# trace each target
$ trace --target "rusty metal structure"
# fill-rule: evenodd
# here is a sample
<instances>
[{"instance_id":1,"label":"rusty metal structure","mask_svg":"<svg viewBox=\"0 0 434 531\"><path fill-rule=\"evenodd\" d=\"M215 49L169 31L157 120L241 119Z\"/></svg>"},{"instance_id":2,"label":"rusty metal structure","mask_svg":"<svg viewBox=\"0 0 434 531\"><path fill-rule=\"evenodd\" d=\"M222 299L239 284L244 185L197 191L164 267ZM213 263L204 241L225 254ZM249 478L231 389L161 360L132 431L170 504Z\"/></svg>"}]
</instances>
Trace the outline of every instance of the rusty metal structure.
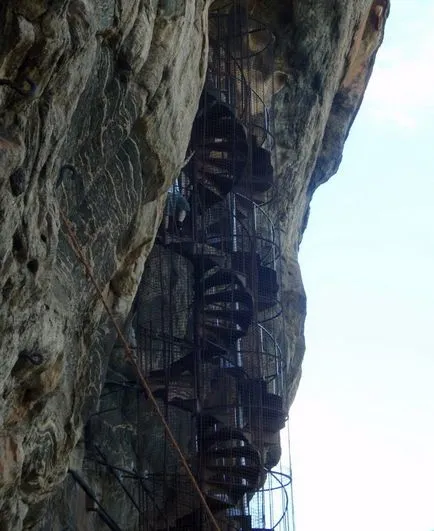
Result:
<instances>
[{"instance_id":1,"label":"rusty metal structure","mask_svg":"<svg viewBox=\"0 0 434 531\"><path fill-rule=\"evenodd\" d=\"M249 17L246 7L236 1L215 3L209 17L209 63L206 82L191 133L189 160L169 191L166 208L155 246L148 259L134 306L124 330L140 365L185 456L208 505L222 531L293 531L290 463L279 466L281 448L288 445L284 435L287 416L285 380L286 358L280 344L283 326L279 296L280 231L270 213L274 190L272 108L273 83L272 68L274 37L262 23ZM131 367L123 361L122 349L114 347L98 409L87 424L84 477L73 477L87 498L84 529L167 530L212 530L212 526L185 471L181 467ZM268 64L271 74L259 69L257 64ZM95 486L105 485L98 493ZM118 520L112 516L114 506Z\"/></svg>"}]
</instances>

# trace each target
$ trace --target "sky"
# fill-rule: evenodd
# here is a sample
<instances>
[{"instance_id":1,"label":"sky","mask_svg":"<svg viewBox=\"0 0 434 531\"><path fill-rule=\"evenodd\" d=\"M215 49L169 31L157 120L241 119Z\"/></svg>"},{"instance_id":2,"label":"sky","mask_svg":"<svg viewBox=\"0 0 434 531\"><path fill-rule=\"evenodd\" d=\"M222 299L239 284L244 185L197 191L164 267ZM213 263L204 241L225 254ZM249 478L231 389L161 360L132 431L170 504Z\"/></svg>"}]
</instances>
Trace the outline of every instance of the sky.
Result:
<instances>
[{"instance_id":1,"label":"sky","mask_svg":"<svg viewBox=\"0 0 434 531\"><path fill-rule=\"evenodd\" d=\"M386 33L363 104L351 131L338 174L318 190L312 202L310 220L302 244L300 259L308 302L308 313L305 330L307 347L300 387L290 414L291 444L296 531L434 531L434 141L434 0L392 0L391 12L386 27Z\"/></svg>"}]
</instances>

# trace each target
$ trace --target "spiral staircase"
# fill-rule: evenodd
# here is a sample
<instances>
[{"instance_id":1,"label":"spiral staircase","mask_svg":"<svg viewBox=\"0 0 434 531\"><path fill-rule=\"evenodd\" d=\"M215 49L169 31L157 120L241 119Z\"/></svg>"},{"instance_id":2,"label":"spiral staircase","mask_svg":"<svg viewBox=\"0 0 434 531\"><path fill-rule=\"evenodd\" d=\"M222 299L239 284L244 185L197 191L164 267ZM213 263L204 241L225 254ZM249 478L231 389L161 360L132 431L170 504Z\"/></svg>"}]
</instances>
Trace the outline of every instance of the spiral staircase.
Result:
<instances>
[{"instance_id":1,"label":"spiral staircase","mask_svg":"<svg viewBox=\"0 0 434 531\"><path fill-rule=\"evenodd\" d=\"M173 434L221 531L288 531L292 529L264 515L264 505L275 496L276 486L267 486L281 455L279 434L286 422L285 356L279 343L282 333L279 262L279 232L270 217L268 205L274 198L273 142L267 108L249 74L254 55L248 50L248 32L237 24L246 22L251 32L267 32L265 25L238 16L241 0L215 3L223 6L210 14L210 59L205 85L191 132L188 163L176 178L154 246L149 256L128 327L128 338L136 361L160 407L160 412ZM95 485L104 473L109 476L106 508L119 494L138 516L134 525L139 531L207 531L213 528L192 484L171 448L164 428L156 421L149 394L138 381L135 368L125 363L124 353L113 350L98 410L87 424L86 458L91 464ZM93 429L113 439L113 451L101 458L100 443L93 434ZM177 214L176 208L184 209L184 222ZM107 524L108 528L118 530L115 523Z\"/></svg>"},{"instance_id":2,"label":"spiral staircase","mask_svg":"<svg viewBox=\"0 0 434 531\"><path fill-rule=\"evenodd\" d=\"M191 318L194 322L191 351L162 369L152 371L149 375L151 382L161 381L165 376L167 382L175 382L187 373L197 379L204 365L212 365L234 382L223 403L207 406L198 398L174 396L163 389L157 390L157 396L166 399L168 405L189 411L196 416L198 447L197 445L198 477L210 509L226 525L222 529L258 531L265 528L252 527L251 516L244 510L254 494L264 483L267 472L264 466L264 452L252 443L252 432L265 434L263 440L282 429L286 420L282 396L268 391L266 379L252 377L248 356L255 348L243 354L239 343L249 338L262 315L276 308L279 289L277 269L255 245L255 231L249 235L257 205L254 199L270 189L273 183L273 173L270 153L258 145L257 139L248 134L248 126L237 119L235 110L220 97L217 88L206 86L201 99L201 104L193 127L190 149L194 154L184 171L183 189L191 207L191 218L182 236L172 234L164 238L164 246L188 259L194 267L194 300ZM174 529L204 529L198 509L176 520Z\"/></svg>"}]
</instances>

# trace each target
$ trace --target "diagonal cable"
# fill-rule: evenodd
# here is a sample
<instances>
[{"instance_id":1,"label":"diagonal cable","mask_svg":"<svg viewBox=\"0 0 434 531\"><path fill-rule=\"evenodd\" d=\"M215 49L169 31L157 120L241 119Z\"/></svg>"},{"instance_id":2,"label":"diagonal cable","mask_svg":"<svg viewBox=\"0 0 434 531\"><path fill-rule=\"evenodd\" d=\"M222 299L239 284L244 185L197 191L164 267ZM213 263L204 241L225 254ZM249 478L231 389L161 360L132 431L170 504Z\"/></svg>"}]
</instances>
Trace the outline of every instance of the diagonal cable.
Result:
<instances>
[{"instance_id":1,"label":"diagonal cable","mask_svg":"<svg viewBox=\"0 0 434 531\"><path fill-rule=\"evenodd\" d=\"M194 487L206 512L210 519L215 531L221 531L221 530L201 490L175 437L158 404L144 375L135 359L123 333L116 321L94 276L92 269L87 260L83 252L72 227L71 223L61 209L60 216L65 226L69 244L77 258L83 265L87 274L95 288L100 299L105 309L117 332L120 341L124 348L125 356L132 365L140 382L162 423L168 437Z\"/></svg>"}]
</instances>

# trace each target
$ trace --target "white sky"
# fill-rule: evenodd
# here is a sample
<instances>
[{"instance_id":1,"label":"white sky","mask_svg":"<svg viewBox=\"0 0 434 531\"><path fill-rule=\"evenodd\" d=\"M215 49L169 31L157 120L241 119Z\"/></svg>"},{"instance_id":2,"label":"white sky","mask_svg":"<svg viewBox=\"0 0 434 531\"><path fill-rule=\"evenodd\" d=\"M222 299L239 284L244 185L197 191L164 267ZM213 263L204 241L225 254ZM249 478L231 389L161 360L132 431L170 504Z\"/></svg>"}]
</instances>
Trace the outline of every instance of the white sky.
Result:
<instances>
[{"instance_id":1,"label":"white sky","mask_svg":"<svg viewBox=\"0 0 434 531\"><path fill-rule=\"evenodd\" d=\"M344 152L344 159L338 174L316 192L300 256L308 302L306 330L307 349L300 388L290 413L296 525L298 531L434 531L434 138L434 0L392 0L392 9L386 28L386 34L362 108L355 122Z\"/></svg>"}]
</instances>

